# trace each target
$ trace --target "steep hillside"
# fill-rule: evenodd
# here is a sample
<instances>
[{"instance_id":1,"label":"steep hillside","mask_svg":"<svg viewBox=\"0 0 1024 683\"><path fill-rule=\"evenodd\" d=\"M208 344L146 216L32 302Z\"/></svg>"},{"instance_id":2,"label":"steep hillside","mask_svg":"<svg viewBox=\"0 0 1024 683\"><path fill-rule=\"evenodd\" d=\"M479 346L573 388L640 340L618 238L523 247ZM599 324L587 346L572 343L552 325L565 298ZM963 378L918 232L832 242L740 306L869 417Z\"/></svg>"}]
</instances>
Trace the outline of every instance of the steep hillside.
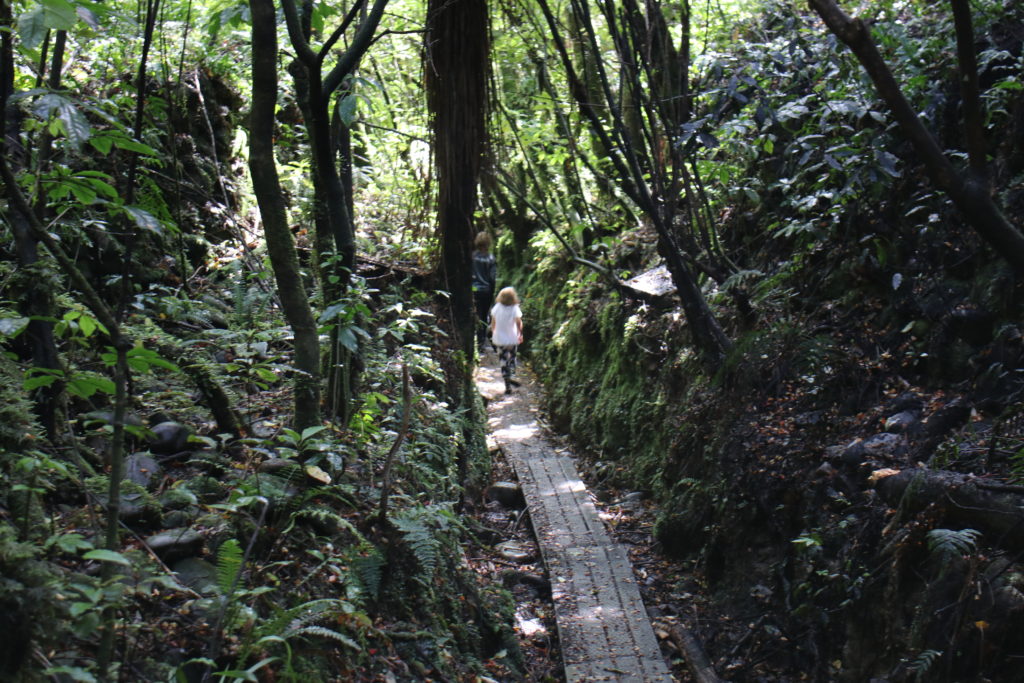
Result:
<instances>
[{"instance_id":1,"label":"steep hillside","mask_svg":"<svg viewBox=\"0 0 1024 683\"><path fill-rule=\"evenodd\" d=\"M894 680L1019 680L1024 638L1024 566L1021 555L1024 455L1024 343L1020 281L924 177L914 155L847 58L829 44L812 42L814 27L777 17L753 28L741 54L719 58L749 72L774 69L775 91L760 92L723 127L720 159L733 192L720 217L723 248L741 267L724 287L705 282L705 291L735 344L722 365L711 366L692 352L686 321L673 295L643 301L559 253L541 233L532 240L535 267L521 271L532 359L547 385L551 418L589 450L594 479L648 492L659 510L655 533L665 554L677 559L678 578L703 606L699 621L682 597L677 605L722 671L739 680L865 680L879 676ZM1011 224L1024 225L1024 180L1019 146L1010 144L1024 121L1020 82L1022 24L1010 14L984 18L982 80L997 88L990 112L994 180ZM898 62L931 124L952 148L959 143L959 115L948 26L904 18L899 39L921 49L911 62ZM653 235L641 226L611 249L608 260L625 276L657 266ZM744 162L740 147L771 138L773 151ZM784 64L773 57L783 50L802 52L808 59ZM822 72L846 77L822 87ZM728 141L740 128L746 139Z\"/></svg>"}]
</instances>

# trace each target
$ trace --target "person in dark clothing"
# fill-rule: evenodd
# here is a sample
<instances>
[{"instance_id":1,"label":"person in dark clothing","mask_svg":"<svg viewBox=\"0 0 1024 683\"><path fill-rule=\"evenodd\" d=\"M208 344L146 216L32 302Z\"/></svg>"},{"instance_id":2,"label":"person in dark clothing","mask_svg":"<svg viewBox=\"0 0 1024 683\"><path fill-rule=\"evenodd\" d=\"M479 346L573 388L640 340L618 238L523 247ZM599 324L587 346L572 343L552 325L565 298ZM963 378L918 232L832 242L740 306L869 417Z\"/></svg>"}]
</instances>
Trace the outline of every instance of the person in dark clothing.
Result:
<instances>
[{"instance_id":1,"label":"person in dark clothing","mask_svg":"<svg viewBox=\"0 0 1024 683\"><path fill-rule=\"evenodd\" d=\"M490 235L485 231L480 231L474 240L475 250L472 257L472 287L475 307L478 319L477 332L478 344L482 352L486 339L489 323L490 310L495 291L497 266L495 258L491 252L492 241Z\"/></svg>"}]
</instances>

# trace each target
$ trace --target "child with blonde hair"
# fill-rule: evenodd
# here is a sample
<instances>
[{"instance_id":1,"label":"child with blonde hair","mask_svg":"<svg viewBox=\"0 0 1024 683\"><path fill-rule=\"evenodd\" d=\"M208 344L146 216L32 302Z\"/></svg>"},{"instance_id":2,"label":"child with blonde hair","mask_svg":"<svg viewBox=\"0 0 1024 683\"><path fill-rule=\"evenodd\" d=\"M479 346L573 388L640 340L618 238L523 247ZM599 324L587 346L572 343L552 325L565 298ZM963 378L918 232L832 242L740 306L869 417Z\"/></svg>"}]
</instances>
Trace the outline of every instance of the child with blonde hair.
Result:
<instances>
[{"instance_id":1,"label":"child with blonde hair","mask_svg":"<svg viewBox=\"0 0 1024 683\"><path fill-rule=\"evenodd\" d=\"M491 322L490 326L492 342L498 349L501 372L505 385L505 394L511 393L513 387L520 386L519 382L512 379L516 364L516 352L518 344L523 343L523 328L522 315L519 305L519 298L514 288L507 287L498 292L497 301L491 310Z\"/></svg>"}]
</instances>

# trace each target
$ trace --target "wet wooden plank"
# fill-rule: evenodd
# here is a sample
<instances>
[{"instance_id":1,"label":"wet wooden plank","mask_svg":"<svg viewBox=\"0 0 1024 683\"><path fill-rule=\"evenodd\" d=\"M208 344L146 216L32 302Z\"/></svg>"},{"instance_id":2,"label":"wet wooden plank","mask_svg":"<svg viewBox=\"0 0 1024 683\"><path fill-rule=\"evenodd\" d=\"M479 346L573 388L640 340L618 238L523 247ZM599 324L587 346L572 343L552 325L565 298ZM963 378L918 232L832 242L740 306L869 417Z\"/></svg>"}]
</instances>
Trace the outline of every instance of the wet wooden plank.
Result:
<instances>
[{"instance_id":1,"label":"wet wooden plank","mask_svg":"<svg viewBox=\"0 0 1024 683\"><path fill-rule=\"evenodd\" d=\"M640 595L626 551L611 540L571 457L557 451L544 434L537 419L537 409L530 396L530 378L525 378L523 390L511 395L500 394L503 387L494 370L485 368L478 376L478 387L489 401L488 410L491 438L504 452L517 472L551 583L560 640L567 680L573 683L599 681L670 683L673 679L663 659Z\"/></svg>"}]
</instances>

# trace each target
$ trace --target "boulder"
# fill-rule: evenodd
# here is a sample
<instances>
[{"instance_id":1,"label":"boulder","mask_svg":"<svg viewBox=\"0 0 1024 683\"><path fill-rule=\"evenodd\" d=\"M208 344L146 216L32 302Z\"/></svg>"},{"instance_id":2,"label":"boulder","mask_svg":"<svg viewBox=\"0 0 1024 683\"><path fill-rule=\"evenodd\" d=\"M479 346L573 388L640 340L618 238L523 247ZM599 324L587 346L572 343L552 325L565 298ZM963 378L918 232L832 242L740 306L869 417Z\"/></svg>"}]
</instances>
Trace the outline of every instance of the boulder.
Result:
<instances>
[{"instance_id":1,"label":"boulder","mask_svg":"<svg viewBox=\"0 0 1024 683\"><path fill-rule=\"evenodd\" d=\"M496 546L496 550L502 558L508 561L518 563L527 563L532 561L537 557L533 549L516 541L506 541Z\"/></svg>"},{"instance_id":2,"label":"boulder","mask_svg":"<svg viewBox=\"0 0 1024 683\"><path fill-rule=\"evenodd\" d=\"M167 421L154 425L150 428L152 433L150 448L154 454L172 455L189 449L189 440L192 435L192 429L177 422Z\"/></svg>"},{"instance_id":3,"label":"boulder","mask_svg":"<svg viewBox=\"0 0 1024 683\"><path fill-rule=\"evenodd\" d=\"M146 544L160 559L169 564L188 557L192 557L201 553L204 542L203 536L198 532L189 528L175 528L153 535L145 539Z\"/></svg>"},{"instance_id":4,"label":"boulder","mask_svg":"<svg viewBox=\"0 0 1024 683\"><path fill-rule=\"evenodd\" d=\"M904 410L893 415L886 419L884 428L886 432L896 434L905 432L918 421L918 414L914 411L908 410Z\"/></svg>"},{"instance_id":5,"label":"boulder","mask_svg":"<svg viewBox=\"0 0 1024 683\"><path fill-rule=\"evenodd\" d=\"M197 557L188 557L178 561L171 567L180 582L198 593L208 596L218 594L217 569L213 564Z\"/></svg>"},{"instance_id":6,"label":"boulder","mask_svg":"<svg viewBox=\"0 0 1024 683\"><path fill-rule=\"evenodd\" d=\"M145 453L136 453L128 456L124 462L124 478L129 480L149 490L155 489L161 480L163 473L163 469L155 459Z\"/></svg>"},{"instance_id":7,"label":"boulder","mask_svg":"<svg viewBox=\"0 0 1024 683\"><path fill-rule=\"evenodd\" d=\"M502 506L509 509L525 507L525 499L521 488L518 483L505 481L499 481L492 484L488 487L485 494L486 500L496 502Z\"/></svg>"}]
</instances>

